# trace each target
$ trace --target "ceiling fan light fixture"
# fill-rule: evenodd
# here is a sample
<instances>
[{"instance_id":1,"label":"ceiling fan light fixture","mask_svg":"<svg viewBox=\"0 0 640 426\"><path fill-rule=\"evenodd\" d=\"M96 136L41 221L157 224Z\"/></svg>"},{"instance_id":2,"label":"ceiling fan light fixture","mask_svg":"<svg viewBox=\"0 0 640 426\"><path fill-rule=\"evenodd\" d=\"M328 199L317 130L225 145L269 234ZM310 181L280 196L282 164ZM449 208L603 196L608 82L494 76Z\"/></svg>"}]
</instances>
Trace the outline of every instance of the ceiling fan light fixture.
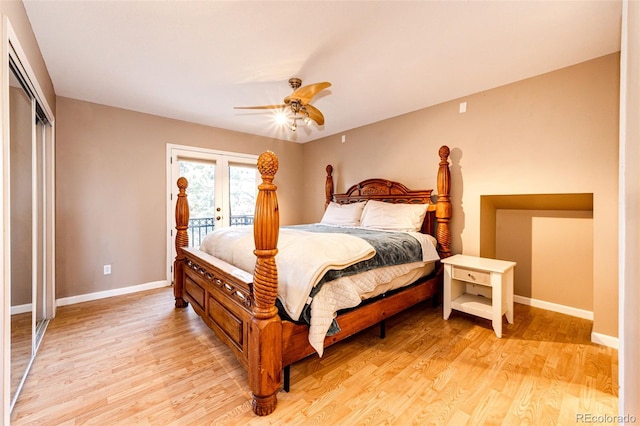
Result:
<instances>
[{"instance_id":1,"label":"ceiling fan light fixture","mask_svg":"<svg viewBox=\"0 0 640 426\"><path fill-rule=\"evenodd\" d=\"M283 110L279 111L275 114L275 119L276 123L280 125L285 125L286 123L287 125L288 117L285 111Z\"/></svg>"},{"instance_id":2,"label":"ceiling fan light fixture","mask_svg":"<svg viewBox=\"0 0 640 426\"><path fill-rule=\"evenodd\" d=\"M236 109L282 109L276 115L275 119L278 124L284 125L291 119L290 131L295 132L297 129L297 120L302 120L307 126L313 121L320 126L324 125L324 117L320 111L309 103L314 96L319 92L331 86L331 83L327 82L317 83L301 87L302 81L298 78L291 78L289 81L290 87L294 90L292 94L283 99L284 104L274 105L268 105L245 107L233 107Z\"/></svg>"}]
</instances>

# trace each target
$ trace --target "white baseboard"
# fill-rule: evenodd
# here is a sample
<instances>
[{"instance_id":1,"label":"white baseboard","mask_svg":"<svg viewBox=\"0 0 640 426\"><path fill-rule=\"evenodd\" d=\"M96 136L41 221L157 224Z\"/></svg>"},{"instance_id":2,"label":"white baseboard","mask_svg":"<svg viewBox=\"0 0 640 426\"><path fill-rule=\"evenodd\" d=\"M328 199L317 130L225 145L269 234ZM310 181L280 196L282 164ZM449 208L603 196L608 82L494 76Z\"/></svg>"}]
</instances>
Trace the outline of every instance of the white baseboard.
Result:
<instances>
[{"instance_id":1,"label":"white baseboard","mask_svg":"<svg viewBox=\"0 0 640 426\"><path fill-rule=\"evenodd\" d=\"M514 302L547 310L560 313L585 319L593 321L593 312L563 305L553 303L530 298L516 295L514 295ZM591 335L591 342L613 348L618 350L618 338L598 333L592 332Z\"/></svg>"},{"instance_id":2,"label":"white baseboard","mask_svg":"<svg viewBox=\"0 0 640 426\"><path fill-rule=\"evenodd\" d=\"M29 303L27 304L12 306L11 307L11 315L22 314L22 313L31 312L32 310L32 305L33 304Z\"/></svg>"},{"instance_id":3,"label":"white baseboard","mask_svg":"<svg viewBox=\"0 0 640 426\"><path fill-rule=\"evenodd\" d=\"M171 284L166 280L161 280L138 285L103 291L87 294L62 298L56 300L56 306L62 306L96 300L121 295L154 289L168 286Z\"/></svg>"},{"instance_id":4,"label":"white baseboard","mask_svg":"<svg viewBox=\"0 0 640 426\"><path fill-rule=\"evenodd\" d=\"M616 337L605 335L600 333L592 332L591 335L591 342L612 348L617 350L619 347L619 339Z\"/></svg>"},{"instance_id":5,"label":"white baseboard","mask_svg":"<svg viewBox=\"0 0 640 426\"><path fill-rule=\"evenodd\" d=\"M547 310L581 318L589 320L593 320L593 312L581 309L544 301L521 296L514 295L514 302Z\"/></svg>"}]
</instances>

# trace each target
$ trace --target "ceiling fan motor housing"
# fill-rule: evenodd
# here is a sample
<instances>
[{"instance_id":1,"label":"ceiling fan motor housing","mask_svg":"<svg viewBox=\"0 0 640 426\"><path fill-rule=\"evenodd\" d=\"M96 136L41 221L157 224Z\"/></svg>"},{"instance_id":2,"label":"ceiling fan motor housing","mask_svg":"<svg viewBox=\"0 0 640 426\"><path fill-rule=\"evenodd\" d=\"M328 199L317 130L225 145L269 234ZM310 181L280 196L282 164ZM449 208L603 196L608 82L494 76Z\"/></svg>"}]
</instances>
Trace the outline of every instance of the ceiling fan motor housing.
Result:
<instances>
[{"instance_id":1,"label":"ceiling fan motor housing","mask_svg":"<svg viewBox=\"0 0 640 426\"><path fill-rule=\"evenodd\" d=\"M300 86L301 88L302 80L298 78L290 78L289 81L290 87L294 90L298 89Z\"/></svg>"}]
</instances>

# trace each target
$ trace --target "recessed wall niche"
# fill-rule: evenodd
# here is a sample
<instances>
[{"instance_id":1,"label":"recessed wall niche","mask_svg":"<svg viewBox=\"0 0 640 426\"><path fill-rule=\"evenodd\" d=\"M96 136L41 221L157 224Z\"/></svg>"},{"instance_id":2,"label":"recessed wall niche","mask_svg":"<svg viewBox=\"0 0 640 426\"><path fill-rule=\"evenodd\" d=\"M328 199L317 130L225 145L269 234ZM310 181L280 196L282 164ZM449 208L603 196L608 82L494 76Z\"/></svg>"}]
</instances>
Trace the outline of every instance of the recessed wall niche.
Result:
<instances>
[{"instance_id":1,"label":"recessed wall niche","mask_svg":"<svg viewBox=\"0 0 640 426\"><path fill-rule=\"evenodd\" d=\"M517 262L514 279L514 295L528 300L534 304L554 304L562 311L568 311L589 318L593 310L593 193L573 193L568 194L526 194L481 196L480 255L484 257L503 259Z\"/></svg>"}]
</instances>

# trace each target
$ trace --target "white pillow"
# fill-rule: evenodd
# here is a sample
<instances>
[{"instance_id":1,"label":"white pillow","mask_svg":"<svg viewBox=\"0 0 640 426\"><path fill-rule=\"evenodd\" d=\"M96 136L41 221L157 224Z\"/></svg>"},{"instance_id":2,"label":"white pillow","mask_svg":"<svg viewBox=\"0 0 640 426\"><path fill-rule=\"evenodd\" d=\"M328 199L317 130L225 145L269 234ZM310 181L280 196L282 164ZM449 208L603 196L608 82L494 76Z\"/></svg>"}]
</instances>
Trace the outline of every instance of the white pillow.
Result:
<instances>
[{"instance_id":1,"label":"white pillow","mask_svg":"<svg viewBox=\"0 0 640 426\"><path fill-rule=\"evenodd\" d=\"M428 206L427 204L393 204L375 200L371 200L366 203L359 226L380 229L414 231L420 231L422 227L423 222Z\"/></svg>"},{"instance_id":2,"label":"white pillow","mask_svg":"<svg viewBox=\"0 0 640 426\"><path fill-rule=\"evenodd\" d=\"M326 224L348 226L359 226L363 210L365 206L366 202L361 202L346 204L340 204L332 201L327 207L320 223Z\"/></svg>"}]
</instances>

